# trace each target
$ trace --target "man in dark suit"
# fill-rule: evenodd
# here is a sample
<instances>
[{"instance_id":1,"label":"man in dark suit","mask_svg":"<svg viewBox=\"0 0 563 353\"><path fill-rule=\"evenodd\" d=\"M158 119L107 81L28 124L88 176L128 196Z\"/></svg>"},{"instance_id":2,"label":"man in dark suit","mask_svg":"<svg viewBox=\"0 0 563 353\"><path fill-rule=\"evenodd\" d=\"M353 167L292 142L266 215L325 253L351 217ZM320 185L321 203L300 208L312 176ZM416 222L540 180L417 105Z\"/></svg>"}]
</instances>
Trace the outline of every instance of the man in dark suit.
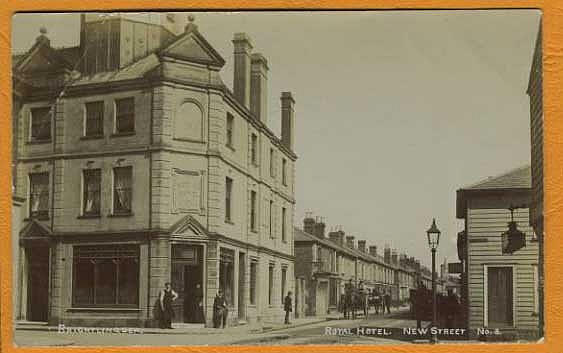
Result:
<instances>
[{"instance_id":1,"label":"man in dark suit","mask_svg":"<svg viewBox=\"0 0 563 353\"><path fill-rule=\"evenodd\" d=\"M214 310L214 314L213 319L215 329L216 328L225 328L227 323L228 309L228 305L223 293L222 290L219 290L214 300L214 304L213 306Z\"/></svg>"},{"instance_id":2,"label":"man in dark suit","mask_svg":"<svg viewBox=\"0 0 563 353\"><path fill-rule=\"evenodd\" d=\"M284 300L285 321L284 323L286 324L290 324L289 317L291 311L292 313L292 299L291 297L292 293L290 290Z\"/></svg>"}]
</instances>

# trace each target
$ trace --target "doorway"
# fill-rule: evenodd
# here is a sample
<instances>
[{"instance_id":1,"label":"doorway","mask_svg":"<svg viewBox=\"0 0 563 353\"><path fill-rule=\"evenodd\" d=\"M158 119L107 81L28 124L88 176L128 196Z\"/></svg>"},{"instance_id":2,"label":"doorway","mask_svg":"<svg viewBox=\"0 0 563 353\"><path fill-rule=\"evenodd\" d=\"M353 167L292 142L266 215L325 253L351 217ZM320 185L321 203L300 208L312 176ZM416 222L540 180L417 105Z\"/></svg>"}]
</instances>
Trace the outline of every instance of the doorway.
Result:
<instances>
[{"instance_id":1,"label":"doorway","mask_svg":"<svg viewBox=\"0 0 563 353\"><path fill-rule=\"evenodd\" d=\"M32 321L48 322L49 287L49 246L33 246L26 248L27 268L27 320Z\"/></svg>"},{"instance_id":2,"label":"doorway","mask_svg":"<svg viewBox=\"0 0 563 353\"><path fill-rule=\"evenodd\" d=\"M509 327L513 326L513 267L487 267L487 303L488 327Z\"/></svg>"},{"instance_id":3,"label":"doorway","mask_svg":"<svg viewBox=\"0 0 563 353\"><path fill-rule=\"evenodd\" d=\"M178 294L178 298L173 303L173 307L174 315L173 322L182 323L205 323L204 315L205 309L203 274L203 246L197 245L172 244L172 270L171 281L172 287Z\"/></svg>"}]
</instances>

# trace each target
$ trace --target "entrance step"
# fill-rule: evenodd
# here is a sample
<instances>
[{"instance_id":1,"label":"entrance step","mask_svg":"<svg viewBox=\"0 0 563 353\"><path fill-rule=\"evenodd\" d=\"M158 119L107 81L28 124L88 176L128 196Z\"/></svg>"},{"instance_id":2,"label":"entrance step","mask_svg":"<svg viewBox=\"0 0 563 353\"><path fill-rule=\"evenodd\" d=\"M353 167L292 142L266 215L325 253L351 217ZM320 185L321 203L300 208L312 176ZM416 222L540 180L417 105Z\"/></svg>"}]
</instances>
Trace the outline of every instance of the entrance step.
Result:
<instances>
[{"instance_id":1,"label":"entrance step","mask_svg":"<svg viewBox=\"0 0 563 353\"><path fill-rule=\"evenodd\" d=\"M178 329L188 329L203 328L206 326L202 323L173 323L172 326L173 328Z\"/></svg>"}]
</instances>

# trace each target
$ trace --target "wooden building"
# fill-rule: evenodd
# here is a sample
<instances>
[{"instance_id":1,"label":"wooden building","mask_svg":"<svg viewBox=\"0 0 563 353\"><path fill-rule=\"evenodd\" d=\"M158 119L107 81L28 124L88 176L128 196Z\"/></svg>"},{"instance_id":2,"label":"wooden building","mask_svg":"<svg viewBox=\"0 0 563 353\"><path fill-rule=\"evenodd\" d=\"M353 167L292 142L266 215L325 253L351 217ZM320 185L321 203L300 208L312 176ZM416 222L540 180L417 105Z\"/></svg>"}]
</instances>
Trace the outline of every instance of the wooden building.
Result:
<instances>
[{"instance_id":1,"label":"wooden building","mask_svg":"<svg viewBox=\"0 0 563 353\"><path fill-rule=\"evenodd\" d=\"M538 294L538 243L534 232L529 223L529 209L532 199L530 167L525 166L496 177L489 178L457 191L457 218L465 220L464 243L459 247L460 255L466 266L466 280L462 285L467 287L462 290L466 295L467 327L471 330L470 334L475 335L478 328L499 328L506 339L537 337L539 301ZM514 226L513 231L507 232Z\"/></svg>"},{"instance_id":2,"label":"wooden building","mask_svg":"<svg viewBox=\"0 0 563 353\"><path fill-rule=\"evenodd\" d=\"M543 315L543 303L544 273L543 269L544 247L544 221L543 174L543 96L542 77L543 73L542 56L542 28L540 21L530 73L527 94L529 95L530 109L531 152L532 197L530 208L530 223L534 230L538 238L540 263L539 274L539 286L540 290L539 309L539 318L540 336L543 336L543 328L544 324Z\"/></svg>"},{"instance_id":3,"label":"wooden building","mask_svg":"<svg viewBox=\"0 0 563 353\"><path fill-rule=\"evenodd\" d=\"M278 138L267 125L267 59L252 51L251 39L242 32L234 35L234 89L227 88L219 73L226 62L201 34L193 20L177 14L96 14L82 15L79 47L53 49L44 28L28 53L14 57L14 117L16 194L25 197L18 273L20 301L14 312L16 319L71 325L138 326L153 325L159 292L168 281L180 295L174 305L176 324L189 323L211 324L213 299L219 289L227 296L230 323L263 320L283 320L283 295L294 288L293 260L294 166L294 100L290 92L281 93L282 137ZM204 315L195 315L201 306Z\"/></svg>"}]
</instances>

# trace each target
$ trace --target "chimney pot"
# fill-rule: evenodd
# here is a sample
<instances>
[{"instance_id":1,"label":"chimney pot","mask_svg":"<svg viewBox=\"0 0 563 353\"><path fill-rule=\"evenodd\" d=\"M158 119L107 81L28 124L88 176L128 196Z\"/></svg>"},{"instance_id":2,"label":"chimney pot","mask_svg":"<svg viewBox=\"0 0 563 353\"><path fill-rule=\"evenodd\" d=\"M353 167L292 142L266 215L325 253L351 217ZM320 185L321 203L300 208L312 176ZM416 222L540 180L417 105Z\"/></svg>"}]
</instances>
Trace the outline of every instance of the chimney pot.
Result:
<instances>
[{"instance_id":1,"label":"chimney pot","mask_svg":"<svg viewBox=\"0 0 563 353\"><path fill-rule=\"evenodd\" d=\"M360 249L360 251L365 253L366 251L366 240L359 240L357 241L358 249L359 251Z\"/></svg>"},{"instance_id":2,"label":"chimney pot","mask_svg":"<svg viewBox=\"0 0 563 353\"><path fill-rule=\"evenodd\" d=\"M350 249L354 249L354 241L355 237L353 236L346 236L346 243L347 247L352 248Z\"/></svg>"}]
</instances>

